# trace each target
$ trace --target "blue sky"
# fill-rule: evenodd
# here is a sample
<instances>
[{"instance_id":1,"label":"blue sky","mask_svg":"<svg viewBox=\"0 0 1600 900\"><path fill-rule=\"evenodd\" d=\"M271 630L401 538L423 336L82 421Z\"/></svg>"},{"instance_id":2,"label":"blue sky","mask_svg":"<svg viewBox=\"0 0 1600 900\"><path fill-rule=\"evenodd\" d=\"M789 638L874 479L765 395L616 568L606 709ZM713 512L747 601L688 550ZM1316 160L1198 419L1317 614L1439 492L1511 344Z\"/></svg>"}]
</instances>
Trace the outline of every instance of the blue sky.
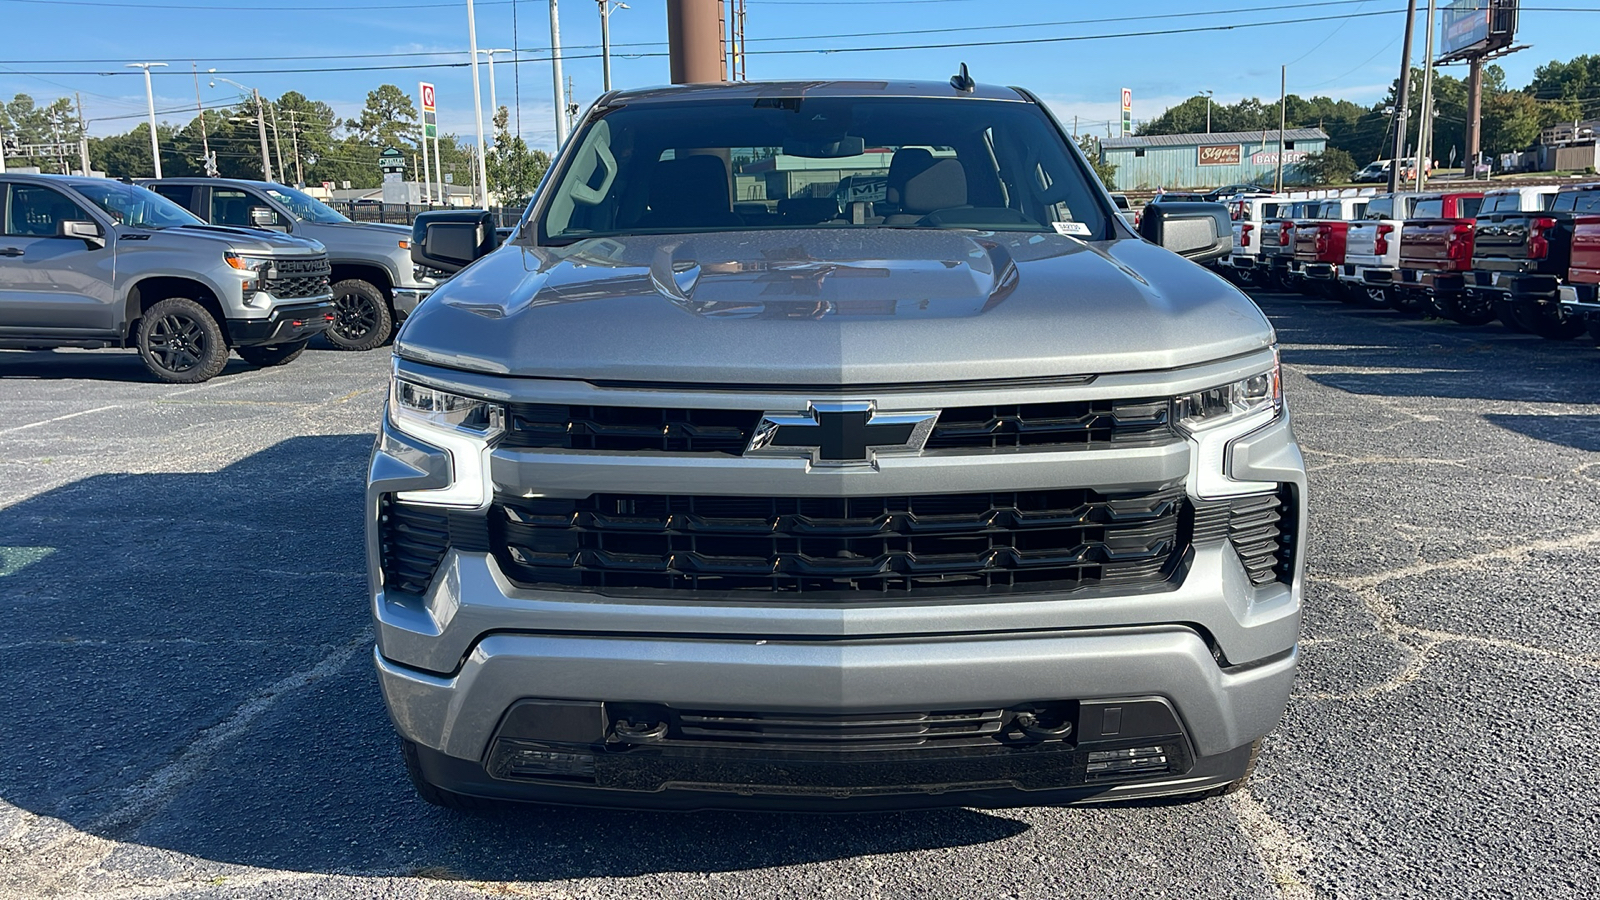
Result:
<instances>
[{"instance_id":1,"label":"blue sky","mask_svg":"<svg viewBox=\"0 0 1600 900\"><path fill-rule=\"evenodd\" d=\"M1404 0L1337 0L1275 5L1259 0L1160 0L1115 4L1008 0L746 0L750 79L873 77L945 79L965 60L978 80L1027 86L1045 98L1062 118L1100 129L1117 114L1122 86L1134 91L1135 118L1147 118L1199 91L1214 90L1218 102L1277 97L1280 64L1288 63L1290 91L1372 102L1381 96L1398 69ZM142 78L123 61L165 60L171 67L154 78L157 108L194 107L191 61L199 64L202 97L208 105L233 101L239 93L224 82L208 88L207 67L273 97L291 89L330 103L342 116L356 113L375 86L389 81L414 94L419 79L437 83L444 129L468 135L473 129L470 76L466 67L425 69L416 64L464 62L467 39L465 0L234 0L0 0L0 21L7 36L0 57L0 96L24 91L41 100L81 90L92 134L125 131L145 108ZM548 3L540 0L480 0L477 5L479 47L513 47L528 49L516 73L503 55L496 71L499 102L511 107L520 77L522 131L532 145L549 147L553 139ZM1538 64L1596 50L1592 38L1600 26L1600 0L1528 0L1518 40L1533 47L1500 61L1513 85L1525 84ZM665 0L632 0L612 17L614 83L622 88L668 82L665 45ZM600 92L599 27L596 0L560 0L562 39L578 101L585 104ZM1284 20L1303 21L1233 30L971 47L969 42L1091 36ZM929 44L962 46L872 52L819 52L815 49ZM441 52L439 56L361 57L365 54ZM334 67L355 70L288 73L268 70ZM1421 59L1423 35L1419 17L1414 54ZM186 122L193 112L163 115L164 119ZM244 59L291 56L324 58L293 60ZM866 38L841 35L890 31Z\"/></svg>"}]
</instances>

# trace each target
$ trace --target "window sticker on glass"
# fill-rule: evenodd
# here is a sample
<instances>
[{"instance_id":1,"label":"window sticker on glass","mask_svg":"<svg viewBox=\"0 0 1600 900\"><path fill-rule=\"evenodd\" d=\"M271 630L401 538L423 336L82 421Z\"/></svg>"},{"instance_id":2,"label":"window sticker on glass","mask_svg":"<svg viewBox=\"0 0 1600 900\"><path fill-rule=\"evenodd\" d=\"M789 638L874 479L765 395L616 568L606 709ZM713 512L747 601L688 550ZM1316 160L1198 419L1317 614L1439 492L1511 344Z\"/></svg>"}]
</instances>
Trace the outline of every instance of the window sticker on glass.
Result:
<instances>
[{"instance_id":1,"label":"window sticker on glass","mask_svg":"<svg viewBox=\"0 0 1600 900\"><path fill-rule=\"evenodd\" d=\"M1088 237L1092 232L1086 223L1067 221L1057 221L1051 223L1058 234L1079 237Z\"/></svg>"}]
</instances>

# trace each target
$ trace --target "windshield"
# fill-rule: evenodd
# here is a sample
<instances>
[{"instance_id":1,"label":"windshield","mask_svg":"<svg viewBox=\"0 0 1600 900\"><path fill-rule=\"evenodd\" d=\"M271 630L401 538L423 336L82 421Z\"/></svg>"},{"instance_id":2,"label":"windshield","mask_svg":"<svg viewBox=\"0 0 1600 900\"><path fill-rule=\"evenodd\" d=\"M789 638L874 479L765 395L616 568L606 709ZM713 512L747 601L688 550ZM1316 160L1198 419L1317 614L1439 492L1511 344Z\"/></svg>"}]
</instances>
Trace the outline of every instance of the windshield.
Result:
<instances>
[{"instance_id":1,"label":"windshield","mask_svg":"<svg viewBox=\"0 0 1600 900\"><path fill-rule=\"evenodd\" d=\"M1057 232L1095 239L1107 237L1108 222L1096 195L1098 190L1044 113L1031 103L946 99L773 97L680 104L644 105L611 109L580 133L538 225L541 242L556 244L609 235L807 228L924 228Z\"/></svg>"},{"instance_id":2,"label":"windshield","mask_svg":"<svg viewBox=\"0 0 1600 900\"><path fill-rule=\"evenodd\" d=\"M163 228L187 225L204 224L202 220L175 203L143 187L108 180L103 182L73 184L76 190L111 216L116 223L139 228Z\"/></svg>"},{"instance_id":3,"label":"windshield","mask_svg":"<svg viewBox=\"0 0 1600 900\"><path fill-rule=\"evenodd\" d=\"M345 223L351 220L314 198L300 191L280 185L273 185L266 188L266 192L271 198L287 208L299 221L329 224Z\"/></svg>"}]
</instances>

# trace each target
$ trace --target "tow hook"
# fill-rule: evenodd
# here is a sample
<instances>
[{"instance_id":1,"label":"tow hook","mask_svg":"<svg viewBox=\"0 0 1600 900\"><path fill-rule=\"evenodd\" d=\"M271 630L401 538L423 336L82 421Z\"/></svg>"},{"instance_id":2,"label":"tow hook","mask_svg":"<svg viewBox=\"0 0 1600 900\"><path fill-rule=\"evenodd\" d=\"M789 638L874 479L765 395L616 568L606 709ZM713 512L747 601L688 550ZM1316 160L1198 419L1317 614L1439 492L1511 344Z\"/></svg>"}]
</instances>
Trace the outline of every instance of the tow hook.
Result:
<instances>
[{"instance_id":1,"label":"tow hook","mask_svg":"<svg viewBox=\"0 0 1600 900\"><path fill-rule=\"evenodd\" d=\"M1050 725L1044 724L1034 712L1022 712L1017 714L1013 720L1013 725L1017 728L1027 737L1034 740L1041 741L1066 738L1071 732L1073 727L1070 720L1063 721L1058 724Z\"/></svg>"},{"instance_id":2,"label":"tow hook","mask_svg":"<svg viewBox=\"0 0 1600 900\"><path fill-rule=\"evenodd\" d=\"M628 720L618 720L613 727L613 739L620 743L631 744L646 744L658 742L666 736L668 729L667 722L645 722L635 723Z\"/></svg>"}]
</instances>

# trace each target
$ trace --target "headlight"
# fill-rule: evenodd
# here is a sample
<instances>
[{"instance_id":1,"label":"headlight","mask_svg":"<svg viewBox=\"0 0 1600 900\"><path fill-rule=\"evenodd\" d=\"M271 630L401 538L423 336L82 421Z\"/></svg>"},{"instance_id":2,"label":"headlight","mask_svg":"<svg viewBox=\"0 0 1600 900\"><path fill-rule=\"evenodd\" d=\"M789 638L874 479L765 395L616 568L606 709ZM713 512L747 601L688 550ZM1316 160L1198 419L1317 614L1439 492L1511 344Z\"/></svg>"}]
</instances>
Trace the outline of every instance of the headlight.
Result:
<instances>
[{"instance_id":1,"label":"headlight","mask_svg":"<svg viewBox=\"0 0 1600 900\"><path fill-rule=\"evenodd\" d=\"M230 251L224 254L226 262L232 267L243 272L257 273L261 278L271 279L276 277L275 260L269 257L251 256Z\"/></svg>"},{"instance_id":2,"label":"headlight","mask_svg":"<svg viewBox=\"0 0 1600 900\"><path fill-rule=\"evenodd\" d=\"M451 483L443 488L402 492L398 495L403 500L447 506L479 508L488 500L489 443L503 431L505 415L504 407L490 402L394 378L391 382L389 418L393 427L448 452L451 463Z\"/></svg>"},{"instance_id":3,"label":"headlight","mask_svg":"<svg viewBox=\"0 0 1600 900\"><path fill-rule=\"evenodd\" d=\"M1173 419L1193 443L1194 451L1191 455L1190 489L1197 496L1210 499L1255 493L1276 488L1272 483L1235 480L1231 474L1231 446L1234 440L1273 422L1283 414L1282 373L1275 346L1270 368L1244 379L1209 389L1178 396L1173 399Z\"/></svg>"},{"instance_id":4,"label":"headlight","mask_svg":"<svg viewBox=\"0 0 1600 900\"><path fill-rule=\"evenodd\" d=\"M1215 388L1179 396L1174 399L1174 419L1182 429L1191 433L1201 431L1269 411L1273 417L1281 413L1283 403L1280 366L1274 347L1274 362L1270 369L1245 379Z\"/></svg>"}]
</instances>

